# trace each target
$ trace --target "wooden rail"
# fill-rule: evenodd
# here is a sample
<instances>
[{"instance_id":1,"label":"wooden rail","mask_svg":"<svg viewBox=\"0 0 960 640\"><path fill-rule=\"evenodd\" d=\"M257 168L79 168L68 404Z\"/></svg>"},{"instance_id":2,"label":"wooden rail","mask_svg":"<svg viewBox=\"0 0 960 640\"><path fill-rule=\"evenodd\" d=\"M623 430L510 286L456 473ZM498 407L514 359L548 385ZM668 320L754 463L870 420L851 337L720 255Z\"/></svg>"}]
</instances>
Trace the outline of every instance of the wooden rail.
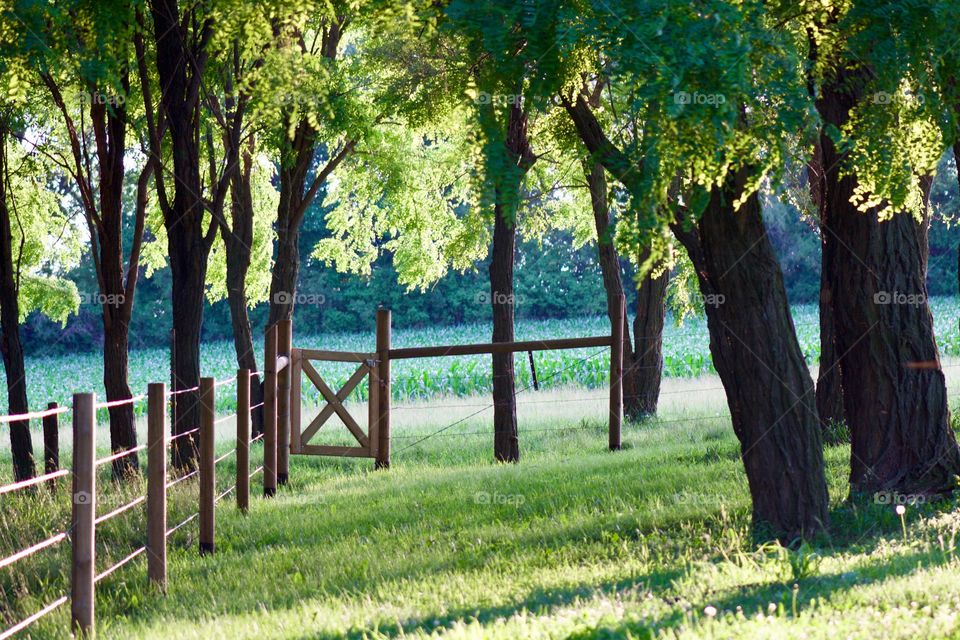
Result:
<instances>
[{"instance_id":1,"label":"wooden rail","mask_svg":"<svg viewBox=\"0 0 960 640\"><path fill-rule=\"evenodd\" d=\"M376 469L389 469L391 460L391 361L404 359L528 352L532 361L532 351L611 347L609 409L609 448L614 451L621 448L623 390L622 386L624 326L626 322L625 299L621 296L619 302L620 312L611 316L611 333L607 335L571 338L397 348L391 348L391 312L387 309L378 309L376 321L376 352L350 352L308 349L293 349L292 418L290 448L293 453L334 456L373 457ZM309 445L309 441L333 413L337 414L362 446L355 447ZM360 363L361 367L335 395L311 364L309 360ZM300 422L300 390L301 372L318 388L327 403L316 418L301 433ZM369 375L368 434L364 434L342 404L364 375ZM275 357L268 341L268 367Z\"/></svg>"}]
</instances>

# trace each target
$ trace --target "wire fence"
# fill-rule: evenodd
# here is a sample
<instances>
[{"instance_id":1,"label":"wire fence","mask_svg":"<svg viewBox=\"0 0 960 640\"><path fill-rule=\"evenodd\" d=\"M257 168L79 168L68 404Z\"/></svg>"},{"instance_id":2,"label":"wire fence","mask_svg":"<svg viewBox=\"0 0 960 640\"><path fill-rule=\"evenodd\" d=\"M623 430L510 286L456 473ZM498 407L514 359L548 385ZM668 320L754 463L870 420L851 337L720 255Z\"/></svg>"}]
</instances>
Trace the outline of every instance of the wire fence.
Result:
<instances>
[{"instance_id":1,"label":"wire fence","mask_svg":"<svg viewBox=\"0 0 960 640\"><path fill-rule=\"evenodd\" d=\"M156 401L147 393L122 400L94 403L91 394L80 394L89 397L87 411L80 405L0 417L1 424L73 414L74 455L71 468L57 469L30 478L0 486L0 496L34 491L46 484L56 491L56 482L67 477L74 478L74 486L94 486L98 469L133 456L148 453L147 491L102 514L96 515L96 491L60 494L72 498L70 527L14 552L0 560L0 570L12 568L42 552L55 548L65 542L72 542L72 572L68 592L0 632L0 640L5 640L23 632L70 601L75 603L71 610L73 628L83 629L89 620L77 612L77 602L92 601L94 586L140 558L148 557L151 565L157 556L164 558L163 572L165 576L166 541L178 531L201 518L213 518L213 507L231 494L237 494L237 505L245 510L249 492L249 480L265 469L262 464L251 472L248 466L242 468L237 459L236 481L205 504L202 489L198 510L171 527L166 526L166 497L170 489L193 479L204 482L205 468L201 458L196 466L172 478L166 467L166 457L172 453L175 443L207 433L212 436L215 427L229 421L237 422L237 445L215 458L212 450L192 450L193 456L209 456L213 467L264 439L264 432L251 439L249 429L253 414L263 403L251 406L247 392L245 409L238 390L238 411L216 419L212 398L201 398L201 403L206 402L210 419L202 419L201 425L171 436L166 436L169 410L183 394L201 390L202 385L171 391L164 390ZM76 548L78 539L96 540L96 528L145 507L147 518L148 540L97 573L93 573L93 562L89 563L90 572L86 585L77 577L78 553ZM84 464L82 453L85 447L92 453L95 447L97 410L133 405L145 400L151 403L150 417L151 427L147 442L110 453L100 458L90 457L89 464ZM156 554L157 540L148 538L151 521L160 528L164 553ZM210 388L215 389L237 382L243 374L252 379L252 372L242 371L236 376L222 381L211 381ZM159 462L160 483L150 471ZM240 496L238 490L242 486L248 495ZM154 570L148 566L148 573L153 580Z\"/></svg>"}]
</instances>

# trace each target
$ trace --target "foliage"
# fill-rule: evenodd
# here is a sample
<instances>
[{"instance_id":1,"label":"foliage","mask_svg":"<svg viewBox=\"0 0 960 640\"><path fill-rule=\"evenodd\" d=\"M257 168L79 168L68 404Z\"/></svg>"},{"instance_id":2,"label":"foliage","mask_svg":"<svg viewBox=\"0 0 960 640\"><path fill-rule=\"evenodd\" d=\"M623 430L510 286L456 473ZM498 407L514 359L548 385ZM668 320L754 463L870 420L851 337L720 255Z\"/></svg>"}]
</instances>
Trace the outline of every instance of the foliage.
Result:
<instances>
[{"instance_id":1,"label":"foliage","mask_svg":"<svg viewBox=\"0 0 960 640\"><path fill-rule=\"evenodd\" d=\"M77 311L80 301L76 285L62 275L79 262L81 246L80 233L61 209L56 195L45 180L50 178L49 168L42 160L32 144L25 144L8 137L5 150L9 175L3 177L8 183L7 204L10 211L13 254L13 261L19 293L19 306L21 322L34 310L64 327L69 316Z\"/></svg>"}]
</instances>

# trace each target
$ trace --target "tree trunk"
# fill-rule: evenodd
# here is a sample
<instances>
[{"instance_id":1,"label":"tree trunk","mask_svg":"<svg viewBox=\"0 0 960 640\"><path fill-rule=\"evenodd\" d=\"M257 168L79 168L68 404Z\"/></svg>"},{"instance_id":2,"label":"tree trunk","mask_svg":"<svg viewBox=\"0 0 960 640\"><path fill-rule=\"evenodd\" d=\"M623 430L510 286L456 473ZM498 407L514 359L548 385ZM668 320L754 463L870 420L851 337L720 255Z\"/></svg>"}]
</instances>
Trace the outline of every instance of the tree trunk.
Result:
<instances>
[{"instance_id":1,"label":"tree trunk","mask_svg":"<svg viewBox=\"0 0 960 640\"><path fill-rule=\"evenodd\" d=\"M507 220L503 205L496 205L491 259L489 267L491 302L493 317L493 342L510 342L514 340L514 295L513 280L516 228L514 222ZM514 354L493 354L492 361L494 416L494 448L495 460L503 462L519 462L519 445L517 425L515 390Z\"/></svg>"},{"instance_id":2,"label":"tree trunk","mask_svg":"<svg viewBox=\"0 0 960 640\"><path fill-rule=\"evenodd\" d=\"M299 242L301 224L308 208L332 172L353 148L355 142L347 140L340 151L332 152L325 166L317 172L308 189L307 179L318 148L318 133L308 118L302 118L296 125L292 139L285 142L285 146L281 152L279 176L280 194L276 230L278 237L270 291L270 307L268 324L272 325L284 319L292 319L295 305L300 263ZM321 28L323 44L320 54L332 63L337 58L344 29L348 21L346 15L341 15Z\"/></svg>"},{"instance_id":3,"label":"tree trunk","mask_svg":"<svg viewBox=\"0 0 960 640\"><path fill-rule=\"evenodd\" d=\"M128 323L113 322L104 324L103 381L108 401L128 400L133 397L128 384ZM132 402L109 408L111 449L115 452L131 449L137 445L137 438L134 409ZM118 481L130 476L138 470L139 464L137 453L114 460L112 467L114 479Z\"/></svg>"},{"instance_id":4,"label":"tree trunk","mask_svg":"<svg viewBox=\"0 0 960 640\"><path fill-rule=\"evenodd\" d=\"M270 310L268 324L272 325L280 321L292 318L295 306L297 285L299 277L300 255L299 247L300 229L299 224L291 226L289 216L282 215L278 217L277 236L277 248L271 280Z\"/></svg>"},{"instance_id":5,"label":"tree trunk","mask_svg":"<svg viewBox=\"0 0 960 640\"><path fill-rule=\"evenodd\" d=\"M246 293L246 279L251 260L254 214L250 182L252 160L249 154L244 154L241 160L238 143L233 146L232 160L239 166L242 162L243 170L235 173L232 188L231 207L232 229L221 228L221 234L225 245L227 261L227 281L228 297L238 368L257 371L257 367ZM263 388L259 376L254 374L251 378L251 403L255 406L263 402ZM259 435L263 430L263 406L253 410L252 436Z\"/></svg>"},{"instance_id":6,"label":"tree trunk","mask_svg":"<svg viewBox=\"0 0 960 640\"><path fill-rule=\"evenodd\" d=\"M123 209L125 138L127 123L125 106L119 106L108 111L103 104L91 104L91 119L98 143L100 213L100 224L93 223L97 216L95 210L87 213L91 229L95 229L99 253L101 309L104 332L103 357L103 381L108 402L128 401L133 397L128 382L128 349L129 331L136 280L137 259L146 204L143 189L139 192L136 212L139 233L133 238L128 288L124 278ZM133 404L129 403L109 408L111 451L116 452L131 449L138 444ZM113 476L118 482L134 473L140 468L137 453L114 460L112 466ZM94 176L88 174L88 180L92 181Z\"/></svg>"},{"instance_id":7,"label":"tree trunk","mask_svg":"<svg viewBox=\"0 0 960 640\"><path fill-rule=\"evenodd\" d=\"M8 403L7 414L14 415L29 412L25 374L24 355L21 341L19 322L18 276L15 263L10 213L7 198L7 180L8 172L6 151L7 133L4 123L0 122L0 330L2 334L0 346L2 352L6 378ZM14 480L19 481L34 477L36 472L31 435L29 429L29 421L21 421L8 424L13 462Z\"/></svg>"},{"instance_id":8,"label":"tree trunk","mask_svg":"<svg viewBox=\"0 0 960 640\"><path fill-rule=\"evenodd\" d=\"M826 238L835 256L829 265L837 348L840 355L845 413L851 434L851 494L889 491L906 493L938 494L955 486L955 477L960 471L960 453L950 423L945 382L934 337L932 316L927 303L922 242L914 217L903 212L882 223L875 210L861 212L850 202L858 182L855 175L842 175L845 158L826 133L821 134L825 171L825 205L829 210ZM861 99L866 76L843 69L822 90L816 105L825 122L842 130L851 110Z\"/></svg>"},{"instance_id":9,"label":"tree trunk","mask_svg":"<svg viewBox=\"0 0 960 640\"><path fill-rule=\"evenodd\" d=\"M824 169L821 146L816 143L813 157L808 165L808 175L811 197L817 209L820 227L821 245L821 268L819 310L820 356L816 389L816 406L824 437L825 443L832 445L842 444L846 439L840 425L844 422L842 389L832 310L832 294L828 274L833 271L828 263L831 258L832 245L828 246L826 239L828 234L825 221L829 213L824 204Z\"/></svg>"},{"instance_id":10,"label":"tree trunk","mask_svg":"<svg viewBox=\"0 0 960 640\"><path fill-rule=\"evenodd\" d=\"M630 418L637 419L656 414L662 378L663 362L663 334L666 310L666 293L670 275L665 272L657 278L646 276L636 289L636 303L637 311L633 324L635 347L630 367L635 370L636 390L637 401L635 408L628 409L625 403L625 411ZM648 254L645 250L639 259L641 264L647 258Z\"/></svg>"},{"instance_id":11,"label":"tree trunk","mask_svg":"<svg viewBox=\"0 0 960 640\"><path fill-rule=\"evenodd\" d=\"M158 190L168 242L168 255L171 267L173 328L175 333L173 383L177 391L192 389L177 396L173 433L178 435L199 427L199 408L200 344L208 259L216 229L214 221L204 230L204 187L200 169L199 86L209 53L207 47L213 32L213 20L195 15L193 7L183 18L177 0L150 0L156 43L156 56L159 84L162 89L160 105L169 134L173 165L174 195L172 204L166 200L163 171L156 170ZM172 443L172 464L179 469L196 468L198 437L195 433ZM160 154L159 132L154 128L152 145L154 153Z\"/></svg>"},{"instance_id":12,"label":"tree trunk","mask_svg":"<svg viewBox=\"0 0 960 640\"><path fill-rule=\"evenodd\" d=\"M715 189L700 221L690 231L674 224L675 234L686 248L696 268L706 307L712 358L724 386L735 432L738 438L752 498L754 532L758 540L774 536L785 542L815 534L828 528L828 501L820 430L816 414L813 383L796 336L780 267L764 229L758 195L751 195L737 212L732 203L742 192L749 174L743 169L721 189Z\"/></svg>"},{"instance_id":13,"label":"tree trunk","mask_svg":"<svg viewBox=\"0 0 960 640\"><path fill-rule=\"evenodd\" d=\"M507 175L498 177L499 186L495 189L494 230L489 272L493 327L492 342L509 342L514 340L514 306L515 300L513 279L515 259L516 228L519 194L523 177L537 159L532 152L527 134L528 121L521 104L511 105L507 122L504 151L513 170ZM497 461L518 462L520 457L516 410L514 364L513 354L493 354L492 360L494 415L494 454Z\"/></svg>"},{"instance_id":14,"label":"tree trunk","mask_svg":"<svg viewBox=\"0 0 960 640\"><path fill-rule=\"evenodd\" d=\"M754 534L758 539L773 534L787 542L828 528L828 504L821 436L815 411L812 380L798 343L780 268L763 225L759 200L755 193L735 212L732 206L748 176L743 170L722 189L715 189L706 210L698 224L678 222L671 227L693 260L704 297L714 364L722 380L745 467L753 503ZM588 151L634 194L643 190L635 163L609 140L582 95L572 102L563 103Z\"/></svg>"},{"instance_id":15,"label":"tree trunk","mask_svg":"<svg viewBox=\"0 0 960 640\"><path fill-rule=\"evenodd\" d=\"M173 435L181 434L198 428L200 421L199 393L200 371L200 349L207 253L200 247L192 251L181 249L180 243L171 241L169 247L171 263L174 342L174 386L177 391L191 389L177 396ZM179 469L195 469L199 442L198 433L190 435L172 443L172 464Z\"/></svg>"},{"instance_id":16,"label":"tree trunk","mask_svg":"<svg viewBox=\"0 0 960 640\"><path fill-rule=\"evenodd\" d=\"M624 371L623 375L624 413L629 419L638 420L656 413L662 377L662 334L665 317L667 273L657 278L646 277L636 289L637 314L634 321L636 352L631 340L629 324L624 326ZM601 164L586 162L585 173L589 187L598 241L598 258L607 299L608 318L613 322L613 315L619 307L619 297L624 294L619 257L612 240L605 170Z\"/></svg>"}]
</instances>

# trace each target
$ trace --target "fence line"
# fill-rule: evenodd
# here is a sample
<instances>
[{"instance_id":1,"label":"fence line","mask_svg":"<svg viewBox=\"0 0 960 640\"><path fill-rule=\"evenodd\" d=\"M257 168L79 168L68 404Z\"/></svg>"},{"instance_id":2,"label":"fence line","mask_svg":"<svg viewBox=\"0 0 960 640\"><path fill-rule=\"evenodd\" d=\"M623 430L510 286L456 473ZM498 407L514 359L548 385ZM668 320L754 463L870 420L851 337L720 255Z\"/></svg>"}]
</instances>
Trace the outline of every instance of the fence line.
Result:
<instances>
[{"instance_id":1,"label":"fence line","mask_svg":"<svg viewBox=\"0 0 960 640\"><path fill-rule=\"evenodd\" d=\"M0 640L6 640L12 637L21 631L27 628L35 622L52 612L69 601L69 597L65 595L52 602L42 609L15 625L0 633Z\"/></svg>"},{"instance_id":2,"label":"fence line","mask_svg":"<svg viewBox=\"0 0 960 640\"><path fill-rule=\"evenodd\" d=\"M48 473L26 480L6 485L0 487L0 495L13 492L40 484L70 475L69 470L59 470L59 471Z\"/></svg>"},{"instance_id":3,"label":"fence line","mask_svg":"<svg viewBox=\"0 0 960 640\"><path fill-rule=\"evenodd\" d=\"M75 394L72 407L53 407L47 410L12 416L0 416L0 423L51 417L74 410L74 452L73 469L56 470L27 480L0 487L0 495L30 488L68 476L74 476L72 527L0 560L0 570L70 539L73 546L70 592L53 601L8 629L0 631L0 640L5 640L21 632L68 602L72 603L72 627L79 637L86 637L94 631L95 585L144 555L149 558L147 573L149 579L166 586L166 540L177 531L200 517L202 533L207 538L201 552L208 553L213 551L213 506L232 493L236 493L238 504L245 513L250 484L241 487L240 477L247 481L264 470L263 464L249 474L247 469L237 469L237 482L214 496L209 487L214 486L213 469L215 465L264 438L263 433L253 438L241 429L241 423L248 423L253 410L262 407L263 403L249 407L249 385L243 409L216 420L212 390L238 380L242 376L253 377L250 372L241 371L235 377L217 382L212 379L204 379L210 391L201 396L203 425L168 438L166 407L168 399L182 393L199 390L200 386L167 393L163 384L159 394L150 393L119 401L96 403L93 394ZM145 398L149 400L148 421L150 432L148 442L96 459L94 453L96 435L95 410L133 404ZM149 453L146 493L102 515L96 516L96 472L101 466L144 451ZM94 572L96 530L98 526L143 505L147 507L147 542L99 573ZM173 527L166 526L166 497L170 488L197 476L201 479L200 509ZM170 481L166 469L166 457L173 441L201 433L202 455L210 458L196 469ZM238 424L237 446L213 459L213 427L235 418ZM159 459L161 473L150 472ZM238 410L241 406L240 387L238 383Z\"/></svg>"},{"instance_id":4,"label":"fence line","mask_svg":"<svg viewBox=\"0 0 960 640\"><path fill-rule=\"evenodd\" d=\"M70 407L58 407L56 408L13 415L6 415L0 416L0 424L19 422L26 420L39 419L46 417L60 414L69 411Z\"/></svg>"},{"instance_id":5,"label":"fence line","mask_svg":"<svg viewBox=\"0 0 960 640\"><path fill-rule=\"evenodd\" d=\"M67 539L67 532L61 532L50 537L42 541L0 560L0 568L4 568L13 564L22 559L29 557L42 550L56 545Z\"/></svg>"},{"instance_id":6,"label":"fence line","mask_svg":"<svg viewBox=\"0 0 960 640\"><path fill-rule=\"evenodd\" d=\"M134 404L147 398L146 394L140 395L125 399L94 404L94 409L111 408L130 404Z\"/></svg>"}]
</instances>

